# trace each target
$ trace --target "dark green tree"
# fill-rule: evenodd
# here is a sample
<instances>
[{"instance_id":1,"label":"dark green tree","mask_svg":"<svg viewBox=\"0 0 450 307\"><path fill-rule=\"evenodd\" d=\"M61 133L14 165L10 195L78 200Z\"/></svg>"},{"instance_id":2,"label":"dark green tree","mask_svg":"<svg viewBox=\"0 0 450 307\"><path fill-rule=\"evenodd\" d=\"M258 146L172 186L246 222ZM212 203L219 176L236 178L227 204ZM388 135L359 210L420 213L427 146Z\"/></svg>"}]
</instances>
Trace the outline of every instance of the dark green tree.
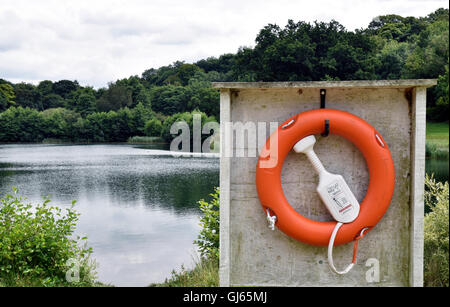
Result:
<instances>
[{"instance_id":1,"label":"dark green tree","mask_svg":"<svg viewBox=\"0 0 450 307\"><path fill-rule=\"evenodd\" d=\"M56 82L52 84L52 89L54 93L59 95L64 98L69 98L69 94L73 91L77 90L79 87L79 85L77 81L65 80L61 80Z\"/></svg>"},{"instance_id":2,"label":"dark green tree","mask_svg":"<svg viewBox=\"0 0 450 307\"><path fill-rule=\"evenodd\" d=\"M97 109L104 112L112 110L119 110L120 108L127 107L131 106L133 104L131 91L125 85L119 85L111 83L108 88L97 101Z\"/></svg>"},{"instance_id":3,"label":"dark green tree","mask_svg":"<svg viewBox=\"0 0 450 307\"><path fill-rule=\"evenodd\" d=\"M54 93L51 93L44 96L43 96L42 100L42 104L44 111L45 109L56 108L65 107L66 105L66 100L59 95Z\"/></svg>"},{"instance_id":4,"label":"dark green tree","mask_svg":"<svg viewBox=\"0 0 450 307\"><path fill-rule=\"evenodd\" d=\"M146 122L145 127L145 134L148 136L155 136L159 137L161 134L162 129L162 125L161 121L155 118L152 119Z\"/></svg>"},{"instance_id":5,"label":"dark green tree","mask_svg":"<svg viewBox=\"0 0 450 307\"><path fill-rule=\"evenodd\" d=\"M75 110L79 113L84 117L87 115L96 111L96 101L95 96L91 93L82 93L77 97L75 106Z\"/></svg>"},{"instance_id":6,"label":"dark green tree","mask_svg":"<svg viewBox=\"0 0 450 307\"><path fill-rule=\"evenodd\" d=\"M15 100L17 105L19 106L32 108L37 110L41 110L43 109L41 100L41 96L39 92L34 85L27 83L19 83L14 85Z\"/></svg>"}]
</instances>

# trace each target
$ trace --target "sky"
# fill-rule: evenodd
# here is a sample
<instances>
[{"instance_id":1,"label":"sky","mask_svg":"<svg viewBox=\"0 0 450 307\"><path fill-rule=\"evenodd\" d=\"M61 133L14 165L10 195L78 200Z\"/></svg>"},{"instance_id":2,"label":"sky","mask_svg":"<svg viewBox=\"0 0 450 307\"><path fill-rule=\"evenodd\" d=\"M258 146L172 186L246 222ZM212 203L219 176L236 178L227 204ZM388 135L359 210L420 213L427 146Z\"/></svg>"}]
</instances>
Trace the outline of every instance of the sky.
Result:
<instances>
[{"instance_id":1,"label":"sky","mask_svg":"<svg viewBox=\"0 0 450 307\"><path fill-rule=\"evenodd\" d=\"M404 16L425 16L440 7L449 8L448 1L434 0L277 0L82 0L73 1L66 0L0 0L0 78L15 82L29 82L35 84L42 80L58 81L62 79L77 80L82 86L105 87L109 82L135 75L140 75L147 69L168 65L178 60L190 63L212 56L217 57L225 53L234 53L242 46L254 46L255 37L261 28L270 23L284 26L288 19L307 22L336 20L352 31L359 28L365 28L373 18L380 15L393 14Z\"/></svg>"}]
</instances>

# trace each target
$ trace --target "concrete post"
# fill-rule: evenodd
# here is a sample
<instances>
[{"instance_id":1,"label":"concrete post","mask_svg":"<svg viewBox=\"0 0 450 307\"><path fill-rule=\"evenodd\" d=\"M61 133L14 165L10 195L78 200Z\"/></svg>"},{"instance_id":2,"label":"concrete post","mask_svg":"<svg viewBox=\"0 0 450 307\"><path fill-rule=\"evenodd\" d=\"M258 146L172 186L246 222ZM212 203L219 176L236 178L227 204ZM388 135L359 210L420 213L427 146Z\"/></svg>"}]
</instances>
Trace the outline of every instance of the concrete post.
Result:
<instances>
[{"instance_id":1,"label":"concrete post","mask_svg":"<svg viewBox=\"0 0 450 307\"><path fill-rule=\"evenodd\" d=\"M382 80L376 81L240 83L214 83L213 87L221 89L221 161L220 186L221 190L220 267L220 282L222 286L423 286L423 199L425 164L425 124L426 88L436 84L436 80ZM312 246L294 240L278 230L272 231L268 228L265 215L260 205L256 190L255 179L257 156L243 157L224 155L226 147L238 144L244 152L252 154L254 147L261 148L257 141L264 131L269 136L270 122L282 123L292 115L320 107L320 92L322 88L327 90L326 107L343 110L355 114L368 122L380 132L390 148L394 162L396 174L395 192L389 209L378 225L360 241L357 264L349 274L341 276L332 273L327 264L327 248ZM304 156L291 152L285 161L282 173L282 185L286 197L295 210L308 218L321 221L332 220L315 191L318 179L310 164ZM315 151L329 171L343 175L356 197L361 201L366 193L369 178L365 161L360 152L349 141L334 135L324 138L319 136ZM335 247L333 252L336 266L343 267L351 260L353 244ZM229 123L255 123L246 126L248 131L243 135L249 136L245 142L235 141L237 136L226 132L225 125ZM257 126L258 137L248 130Z\"/></svg>"}]
</instances>

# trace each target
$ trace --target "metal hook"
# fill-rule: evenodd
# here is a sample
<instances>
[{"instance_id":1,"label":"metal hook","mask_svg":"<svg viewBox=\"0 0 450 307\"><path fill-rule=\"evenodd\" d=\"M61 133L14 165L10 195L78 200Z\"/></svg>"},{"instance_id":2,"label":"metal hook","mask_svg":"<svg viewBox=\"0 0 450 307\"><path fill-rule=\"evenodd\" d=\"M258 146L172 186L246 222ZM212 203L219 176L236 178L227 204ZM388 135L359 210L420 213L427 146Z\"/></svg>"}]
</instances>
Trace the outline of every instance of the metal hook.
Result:
<instances>
[{"instance_id":1,"label":"metal hook","mask_svg":"<svg viewBox=\"0 0 450 307\"><path fill-rule=\"evenodd\" d=\"M324 131L321 135L324 137L327 137L329 135L329 131L330 123L329 119L326 119L324 123L325 129L324 127Z\"/></svg>"},{"instance_id":2,"label":"metal hook","mask_svg":"<svg viewBox=\"0 0 450 307\"><path fill-rule=\"evenodd\" d=\"M320 108L322 109L326 107L326 91L325 89L321 89L320 92Z\"/></svg>"}]
</instances>

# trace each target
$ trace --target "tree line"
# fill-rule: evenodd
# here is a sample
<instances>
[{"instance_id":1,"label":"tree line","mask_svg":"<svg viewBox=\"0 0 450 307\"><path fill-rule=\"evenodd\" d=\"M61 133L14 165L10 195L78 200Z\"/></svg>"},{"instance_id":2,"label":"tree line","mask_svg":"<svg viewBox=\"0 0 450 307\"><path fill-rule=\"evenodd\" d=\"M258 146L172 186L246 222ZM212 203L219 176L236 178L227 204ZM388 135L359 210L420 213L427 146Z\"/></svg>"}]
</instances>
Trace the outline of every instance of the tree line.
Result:
<instances>
[{"instance_id":1,"label":"tree line","mask_svg":"<svg viewBox=\"0 0 450 307\"><path fill-rule=\"evenodd\" d=\"M397 15L378 16L371 21L367 28L348 32L338 21L306 23L289 20L283 28L271 23L257 33L254 47L241 47L237 52L200 60L192 64L178 61L170 65L145 70L140 76L133 76L110 83L107 87L98 89L88 86L81 86L77 81L67 80L54 81L45 80L36 85L28 83L12 83L0 78L0 142L39 142L46 138L53 138L70 141L105 142L122 142L133 136L161 136L168 141L172 138L167 130L169 124L180 118L192 118L193 112L198 112L209 121L219 119L219 93L210 87L213 81L292 81L438 78L438 85L428 90L428 99L427 103L429 120L448 121L448 99L449 20L448 9L439 9L425 17L404 17Z\"/></svg>"}]
</instances>

